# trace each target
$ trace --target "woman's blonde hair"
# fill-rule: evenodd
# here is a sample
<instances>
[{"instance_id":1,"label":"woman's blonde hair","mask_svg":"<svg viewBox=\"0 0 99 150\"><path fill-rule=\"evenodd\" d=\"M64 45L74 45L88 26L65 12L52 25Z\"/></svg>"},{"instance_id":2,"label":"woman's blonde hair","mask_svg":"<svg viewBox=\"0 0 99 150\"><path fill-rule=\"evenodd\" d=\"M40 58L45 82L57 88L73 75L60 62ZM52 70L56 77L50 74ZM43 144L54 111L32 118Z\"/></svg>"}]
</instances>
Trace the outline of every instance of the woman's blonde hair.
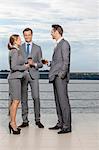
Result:
<instances>
[{"instance_id":1,"label":"woman's blonde hair","mask_svg":"<svg viewBox=\"0 0 99 150\"><path fill-rule=\"evenodd\" d=\"M8 47L9 50L13 49L13 47L15 43L15 40L16 42L19 36L18 34L12 34L14 35L10 36L9 40Z\"/></svg>"}]
</instances>

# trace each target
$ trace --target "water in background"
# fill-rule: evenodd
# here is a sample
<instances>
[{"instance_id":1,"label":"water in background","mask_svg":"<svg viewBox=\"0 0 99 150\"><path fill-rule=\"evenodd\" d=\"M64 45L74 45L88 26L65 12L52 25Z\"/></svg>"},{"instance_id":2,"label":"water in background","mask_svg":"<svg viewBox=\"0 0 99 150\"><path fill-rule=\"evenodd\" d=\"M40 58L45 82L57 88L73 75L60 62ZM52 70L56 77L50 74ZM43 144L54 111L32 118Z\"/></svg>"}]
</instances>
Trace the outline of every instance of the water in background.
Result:
<instances>
[{"instance_id":1,"label":"water in background","mask_svg":"<svg viewBox=\"0 0 99 150\"><path fill-rule=\"evenodd\" d=\"M99 113L99 80L70 80L69 87L69 96L72 109L72 112L91 113L91 112L95 113ZM48 80L41 80L40 78L39 82L40 86L40 93L41 107L41 111L45 113L56 113L55 108L54 96L53 92L53 88L52 84L49 84ZM8 83L7 79L0 79L0 109L6 110L7 112L9 96L8 93ZM31 97L30 86L29 88L29 105L30 111L34 112L33 111L33 101Z\"/></svg>"}]
</instances>

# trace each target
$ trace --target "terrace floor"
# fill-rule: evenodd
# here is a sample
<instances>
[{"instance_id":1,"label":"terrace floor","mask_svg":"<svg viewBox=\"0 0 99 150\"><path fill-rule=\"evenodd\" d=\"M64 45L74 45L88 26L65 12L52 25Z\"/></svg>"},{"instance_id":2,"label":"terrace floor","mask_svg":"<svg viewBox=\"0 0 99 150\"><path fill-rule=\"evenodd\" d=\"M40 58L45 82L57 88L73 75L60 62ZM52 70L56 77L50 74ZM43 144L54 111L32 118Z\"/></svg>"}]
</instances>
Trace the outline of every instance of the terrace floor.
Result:
<instances>
[{"instance_id":1,"label":"terrace floor","mask_svg":"<svg viewBox=\"0 0 99 150\"><path fill-rule=\"evenodd\" d=\"M20 135L17 135L9 134L8 127L9 118L7 115L7 110L0 110L0 150L99 150L99 114L95 113L86 113L88 114L82 113L73 113L72 116L72 133L70 133L62 135L58 135L57 132L58 131L49 131L48 127L55 125L57 118L55 114L42 114L42 118L41 119L45 126L45 128L44 129L40 129L35 126L34 121L33 113L29 114L30 126L26 128L22 129L22 130ZM21 116L19 111L18 113L17 120L18 124L20 124L22 120L21 121Z\"/></svg>"}]
</instances>

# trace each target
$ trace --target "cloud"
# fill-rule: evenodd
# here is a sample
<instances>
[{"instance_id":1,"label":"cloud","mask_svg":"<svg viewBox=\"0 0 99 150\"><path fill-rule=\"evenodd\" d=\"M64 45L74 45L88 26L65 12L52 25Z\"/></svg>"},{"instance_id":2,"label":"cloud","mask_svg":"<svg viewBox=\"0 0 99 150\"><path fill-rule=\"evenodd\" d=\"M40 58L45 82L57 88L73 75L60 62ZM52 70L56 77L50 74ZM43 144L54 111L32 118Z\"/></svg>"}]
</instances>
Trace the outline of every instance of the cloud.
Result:
<instances>
[{"instance_id":1,"label":"cloud","mask_svg":"<svg viewBox=\"0 0 99 150\"><path fill-rule=\"evenodd\" d=\"M85 37L86 39L88 39L91 33L91 38L96 38L97 28L96 23L97 25L98 15L98 11L97 4L95 0L83 0L83 4L81 0L77 0L73 1L74 0L69 1L65 0L52 0L54 1L46 0L48 1L41 0L37 0L31 1L33 0L27 0L29 1L23 0L19 1L19 0L10 1L10 2L6 0L3 1L1 0L0 9L0 22L4 22L0 25L0 30L3 32L2 28L5 29L4 36L7 30L9 33L11 30L16 29L20 31L20 29L22 29L27 26L34 27L37 32L38 29L38 32L44 30L50 32L49 31L51 27L51 24L56 23L63 25L65 31L69 37L70 40L81 40ZM46 33L44 31L45 37L49 36L47 32ZM41 36L40 34L41 40L43 35ZM90 34L85 33L89 33L90 31Z\"/></svg>"},{"instance_id":2,"label":"cloud","mask_svg":"<svg viewBox=\"0 0 99 150\"><path fill-rule=\"evenodd\" d=\"M84 69L85 65L83 65L79 62L79 54L83 61L85 51L89 51L86 54L86 59L84 63L85 64L87 61L87 56L91 55L90 56L90 60L88 59L89 63L90 62L86 68L87 71L89 65L89 67L93 70L97 69L97 65L96 67L93 66L94 62L96 65L96 60L98 60L97 55L99 56L99 53L96 48L97 46L96 42L94 42L98 40L98 22L99 24L98 7L97 0L45 0L12 0L0 0L0 39L6 39L6 43L7 43L8 39L11 34L16 33L20 34L22 38L24 41L23 37L22 32L24 28L29 27L33 29L34 33L33 40L42 46L44 56L50 59L52 54L53 44L50 33L51 27L52 24L56 24L57 23L62 25L64 29L64 37L70 41L72 48L72 65L72 70L80 69ZM5 42L0 41L0 47L5 48L1 46L3 44L5 44L6 46ZM4 56L3 55L3 51L2 49L0 52L0 57ZM76 43L80 43L78 44L72 44L73 42ZM84 47L84 52L83 49L83 45ZM97 59L94 58L96 57ZM92 60L92 65L91 63Z\"/></svg>"}]
</instances>

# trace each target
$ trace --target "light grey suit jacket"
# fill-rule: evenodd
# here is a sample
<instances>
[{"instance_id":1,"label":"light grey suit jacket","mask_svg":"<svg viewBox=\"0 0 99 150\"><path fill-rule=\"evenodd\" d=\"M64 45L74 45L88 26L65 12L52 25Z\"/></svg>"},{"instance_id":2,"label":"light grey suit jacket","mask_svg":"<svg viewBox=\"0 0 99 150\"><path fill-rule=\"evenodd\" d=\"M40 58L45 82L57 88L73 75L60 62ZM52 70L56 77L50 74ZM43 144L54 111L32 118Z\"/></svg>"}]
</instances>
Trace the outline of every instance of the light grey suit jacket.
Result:
<instances>
[{"instance_id":1,"label":"light grey suit jacket","mask_svg":"<svg viewBox=\"0 0 99 150\"><path fill-rule=\"evenodd\" d=\"M21 51L15 48L14 48L10 50L9 53L9 58L10 72L8 76L8 79L11 79L22 78L24 74L24 71L27 69L24 64L25 62L22 56Z\"/></svg>"},{"instance_id":2,"label":"light grey suit jacket","mask_svg":"<svg viewBox=\"0 0 99 150\"><path fill-rule=\"evenodd\" d=\"M42 68L43 66L41 59L42 61L42 54L41 47L33 43L32 42L32 47L31 52L28 57L32 57L33 61L38 64L37 65L36 67L29 68L29 72L32 79L38 79L39 77L39 68ZM24 61L27 62L26 50L26 46L24 42L21 46L22 56L24 57Z\"/></svg>"},{"instance_id":3,"label":"light grey suit jacket","mask_svg":"<svg viewBox=\"0 0 99 150\"><path fill-rule=\"evenodd\" d=\"M54 50L53 56L52 58L51 67L49 73L49 81L52 82L54 81L56 75L57 75L61 78L63 79L66 78L67 82L69 81L69 77L70 65L70 46L68 42L66 40L62 39L57 45L55 49Z\"/></svg>"}]
</instances>

